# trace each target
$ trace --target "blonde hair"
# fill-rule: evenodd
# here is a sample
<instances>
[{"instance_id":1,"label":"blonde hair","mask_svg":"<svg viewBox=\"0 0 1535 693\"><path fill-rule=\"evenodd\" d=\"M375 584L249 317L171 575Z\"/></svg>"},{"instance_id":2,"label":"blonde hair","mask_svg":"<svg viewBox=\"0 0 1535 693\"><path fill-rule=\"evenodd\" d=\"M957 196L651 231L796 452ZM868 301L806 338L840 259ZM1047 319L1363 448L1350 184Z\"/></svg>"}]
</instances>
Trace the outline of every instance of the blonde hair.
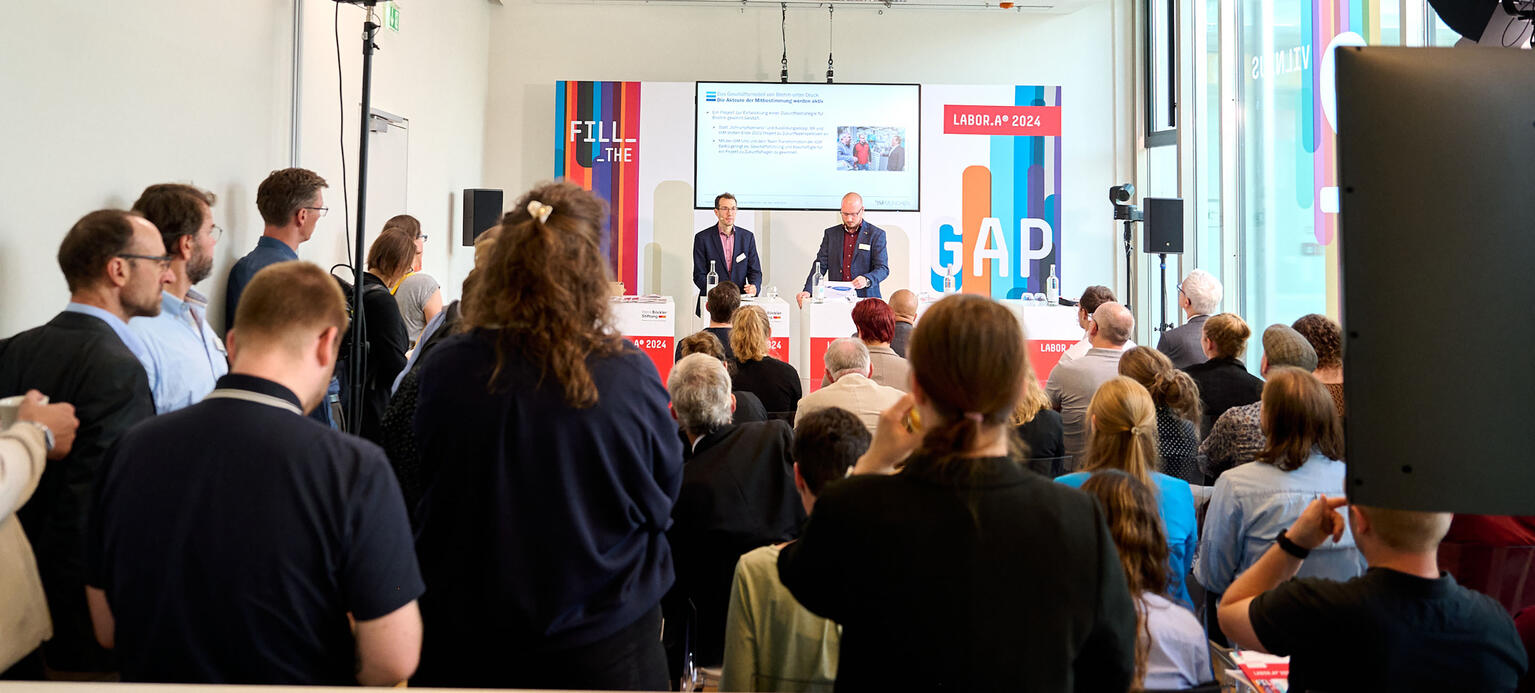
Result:
<instances>
[{"instance_id":1,"label":"blonde hair","mask_svg":"<svg viewBox=\"0 0 1535 693\"><path fill-rule=\"evenodd\" d=\"M1022 389L1019 395L1018 401L1013 410L1011 422L1015 427L1032 421L1038 412L1050 406L1049 398L1040 385L1027 354L1023 360L1020 376L1022 380Z\"/></svg>"},{"instance_id":2,"label":"blonde hair","mask_svg":"<svg viewBox=\"0 0 1535 693\"><path fill-rule=\"evenodd\" d=\"M1157 350L1142 345L1123 353L1118 366L1119 374L1133 379L1145 387L1150 394L1155 405L1159 407L1168 407L1181 417L1196 424L1200 423L1201 403L1198 386L1188 374L1175 368L1169 358Z\"/></svg>"},{"instance_id":3,"label":"blonde hair","mask_svg":"<svg viewBox=\"0 0 1535 693\"><path fill-rule=\"evenodd\" d=\"M771 324L765 311L761 306L747 305L737 309L732 318L732 327L730 337L732 351L736 359L741 362L761 360L768 355Z\"/></svg>"},{"instance_id":4,"label":"blonde hair","mask_svg":"<svg viewBox=\"0 0 1535 693\"><path fill-rule=\"evenodd\" d=\"M1154 403L1148 391L1133 379L1123 376L1118 376L1102 384L1090 402L1088 413L1091 422L1085 463L1080 471L1093 472L1105 469L1118 469L1149 485L1153 484L1152 475L1159 467Z\"/></svg>"},{"instance_id":5,"label":"blonde hair","mask_svg":"<svg viewBox=\"0 0 1535 693\"><path fill-rule=\"evenodd\" d=\"M1371 530L1386 546L1397 551L1409 553L1424 553L1435 549L1449 530L1453 515L1448 513L1399 510L1356 504L1351 505L1367 520Z\"/></svg>"},{"instance_id":6,"label":"blonde hair","mask_svg":"<svg viewBox=\"0 0 1535 693\"><path fill-rule=\"evenodd\" d=\"M1240 316L1228 312L1209 317L1203 325L1203 336L1211 341L1215 349L1217 357L1230 358L1237 358L1246 352L1247 342L1251 335L1251 329Z\"/></svg>"}]
</instances>

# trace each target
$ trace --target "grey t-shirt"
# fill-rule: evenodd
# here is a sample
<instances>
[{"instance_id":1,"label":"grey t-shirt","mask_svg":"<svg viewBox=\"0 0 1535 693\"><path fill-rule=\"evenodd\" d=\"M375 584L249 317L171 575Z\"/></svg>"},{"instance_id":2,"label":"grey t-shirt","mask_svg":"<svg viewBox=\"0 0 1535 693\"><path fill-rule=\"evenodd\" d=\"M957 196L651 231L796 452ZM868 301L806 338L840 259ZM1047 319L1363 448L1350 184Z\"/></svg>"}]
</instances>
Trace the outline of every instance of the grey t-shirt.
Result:
<instances>
[{"instance_id":1,"label":"grey t-shirt","mask_svg":"<svg viewBox=\"0 0 1535 693\"><path fill-rule=\"evenodd\" d=\"M440 288L435 279L426 274L420 272L407 276L400 284L394 294L396 302L407 329L408 341L413 344L418 341L425 325L424 309L428 300Z\"/></svg>"},{"instance_id":2,"label":"grey t-shirt","mask_svg":"<svg viewBox=\"0 0 1535 693\"><path fill-rule=\"evenodd\" d=\"M1058 364L1051 372L1046 388L1046 393L1053 408L1061 411L1066 455L1073 457L1067 466L1072 471L1080 467L1087 440L1087 411L1091 400L1100 385L1118 375L1118 363L1124 352L1120 349L1092 348L1079 359Z\"/></svg>"}]
</instances>

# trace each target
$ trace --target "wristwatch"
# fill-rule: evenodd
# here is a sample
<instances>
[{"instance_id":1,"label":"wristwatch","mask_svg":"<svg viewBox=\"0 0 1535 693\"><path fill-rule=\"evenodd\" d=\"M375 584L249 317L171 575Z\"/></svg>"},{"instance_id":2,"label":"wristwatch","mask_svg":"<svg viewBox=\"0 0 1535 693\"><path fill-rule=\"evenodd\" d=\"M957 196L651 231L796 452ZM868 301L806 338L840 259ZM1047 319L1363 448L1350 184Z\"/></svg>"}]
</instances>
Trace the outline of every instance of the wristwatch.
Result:
<instances>
[{"instance_id":1,"label":"wristwatch","mask_svg":"<svg viewBox=\"0 0 1535 693\"><path fill-rule=\"evenodd\" d=\"M1299 559L1305 559L1309 554L1310 550L1302 547L1295 543L1286 536L1286 530L1281 530L1275 540L1278 546L1285 552Z\"/></svg>"},{"instance_id":2,"label":"wristwatch","mask_svg":"<svg viewBox=\"0 0 1535 693\"><path fill-rule=\"evenodd\" d=\"M18 423L25 423L36 427L43 433L45 440L47 452L52 452L55 446L55 438L54 434L49 427L42 423L37 421L25 420Z\"/></svg>"}]
</instances>

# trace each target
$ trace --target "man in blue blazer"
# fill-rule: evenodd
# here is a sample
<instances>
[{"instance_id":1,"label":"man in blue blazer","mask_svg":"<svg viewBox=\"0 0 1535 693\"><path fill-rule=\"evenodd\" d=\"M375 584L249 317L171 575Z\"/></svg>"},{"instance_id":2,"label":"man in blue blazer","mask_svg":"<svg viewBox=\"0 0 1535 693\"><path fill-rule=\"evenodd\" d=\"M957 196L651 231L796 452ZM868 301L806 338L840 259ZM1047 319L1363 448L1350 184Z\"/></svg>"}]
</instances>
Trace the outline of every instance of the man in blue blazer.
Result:
<instances>
[{"instance_id":1,"label":"man in blue blazer","mask_svg":"<svg viewBox=\"0 0 1535 693\"><path fill-rule=\"evenodd\" d=\"M880 282L889 275L886 235L885 231L874 225L863 221L863 203L860 194L850 192L843 197L840 211L843 224L825 229L816 259L823 272L827 272L831 281L852 281L858 297L881 297ZM797 298L800 307L809 296L814 270L814 264L804 286Z\"/></svg>"},{"instance_id":2,"label":"man in blue blazer","mask_svg":"<svg viewBox=\"0 0 1535 693\"><path fill-rule=\"evenodd\" d=\"M734 226L738 201L728 191L715 197L714 210L718 223L695 234L693 250L693 280L701 298L706 294L706 276L712 259L720 281L732 281L740 287L743 295L757 295L762 272L754 235L748 230ZM699 315L698 302L695 300L695 315Z\"/></svg>"}]
</instances>

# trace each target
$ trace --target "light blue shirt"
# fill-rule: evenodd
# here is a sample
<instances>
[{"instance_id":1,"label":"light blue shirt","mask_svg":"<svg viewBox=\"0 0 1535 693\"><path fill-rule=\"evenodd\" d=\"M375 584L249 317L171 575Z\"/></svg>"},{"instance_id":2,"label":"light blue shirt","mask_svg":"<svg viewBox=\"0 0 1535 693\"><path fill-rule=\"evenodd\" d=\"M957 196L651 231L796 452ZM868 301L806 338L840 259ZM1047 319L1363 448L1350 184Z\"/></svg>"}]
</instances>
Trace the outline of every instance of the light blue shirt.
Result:
<instances>
[{"instance_id":1,"label":"light blue shirt","mask_svg":"<svg viewBox=\"0 0 1535 693\"><path fill-rule=\"evenodd\" d=\"M227 354L223 343L206 320L207 300L195 291L189 290L186 301L179 299L167 292L162 292L161 313L156 317L134 317L128 325L141 339L147 350L138 356L145 367L158 415L196 404L215 388L217 380L228 372Z\"/></svg>"},{"instance_id":2,"label":"light blue shirt","mask_svg":"<svg viewBox=\"0 0 1535 693\"><path fill-rule=\"evenodd\" d=\"M109 326L128 349L142 362L147 362L148 356L148 349L143 340L130 329L128 323L110 312L98 307L74 302L69 302L64 311L90 315L102 320Z\"/></svg>"},{"instance_id":3,"label":"light blue shirt","mask_svg":"<svg viewBox=\"0 0 1535 693\"><path fill-rule=\"evenodd\" d=\"M1262 461L1247 462L1223 473L1215 483L1195 567L1195 576L1210 592L1225 593L1237 575L1254 564L1273 543L1279 532L1292 525L1307 505L1320 495L1344 496L1345 466L1343 462L1329 459L1316 450L1299 469L1287 472ZM1337 543L1328 540L1310 552L1297 573L1298 577L1316 577L1344 581L1362 575L1366 567L1365 560L1355 546L1352 534L1346 529Z\"/></svg>"},{"instance_id":4,"label":"light blue shirt","mask_svg":"<svg viewBox=\"0 0 1535 693\"><path fill-rule=\"evenodd\" d=\"M1192 610L1193 606L1185 581L1191 567L1198 541L1198 530L1193 497L1190 486L1186 481L1160 473L1153 473L1159 504L1159 514L1163 522L1169 550L1169 577L1167 594ZM1079 489L1091 474L1086 472L1079 472L1057 477L1057 482Z\"/></svg>"}]
</instances>

